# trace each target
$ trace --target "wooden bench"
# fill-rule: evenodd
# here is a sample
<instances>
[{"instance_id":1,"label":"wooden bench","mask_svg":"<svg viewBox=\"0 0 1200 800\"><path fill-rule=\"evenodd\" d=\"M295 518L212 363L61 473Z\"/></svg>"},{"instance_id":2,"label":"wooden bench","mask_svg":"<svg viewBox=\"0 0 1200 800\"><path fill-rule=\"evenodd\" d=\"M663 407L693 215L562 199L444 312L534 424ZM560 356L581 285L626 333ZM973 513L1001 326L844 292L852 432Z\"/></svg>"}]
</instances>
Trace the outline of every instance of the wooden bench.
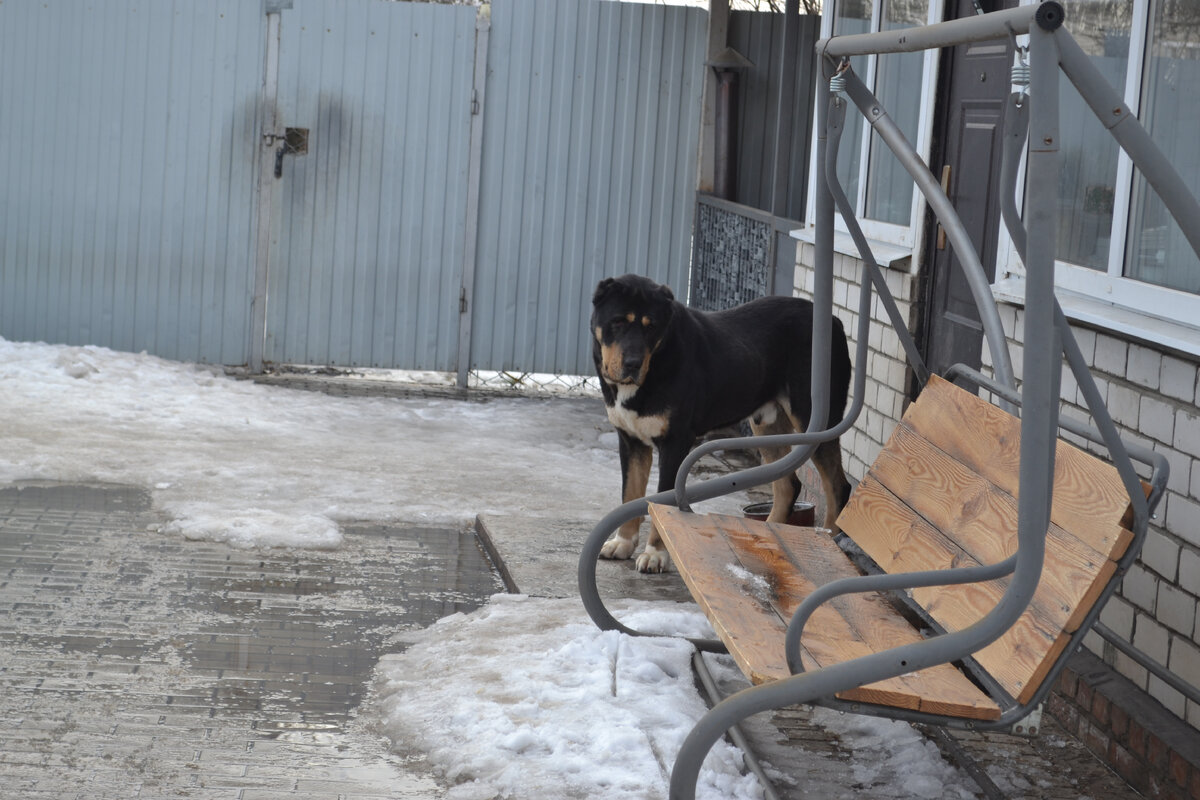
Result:
<instances>
[{"instance_id":1,"label":"wooden bench","mask_svg":"<svg viewBox=\"0 0 1200 800\"><path fill-rule=\"evenodd\" d=\"M837 524L887 574L997 563L1016 551L1019 420L980 398L934 376L908 411L840 516ZM799 603L818 586L860 573L826 530L686 512L652 503L649 510L684 581L745 675L757 685L789 676L783 644L786 627ZM1012 700L1028 702L1117 569L1116 563L1132 541L1130 500L1114 467L1060 439L1057 447L1053 502L1042 574L1035 596L1019 621L999 639L973 655L976 662ZM844 595L820 606L803 631L801 661L807 671L923 639L921 631L887 599L877 594ZM843 692L838 699L976 720L998 719L1004 707L956 667L946 664ZM955 632L972 624L997 605L1008 579L992 582L913 589L911 598L944 631Z\"/></svg>"}]
</instances>

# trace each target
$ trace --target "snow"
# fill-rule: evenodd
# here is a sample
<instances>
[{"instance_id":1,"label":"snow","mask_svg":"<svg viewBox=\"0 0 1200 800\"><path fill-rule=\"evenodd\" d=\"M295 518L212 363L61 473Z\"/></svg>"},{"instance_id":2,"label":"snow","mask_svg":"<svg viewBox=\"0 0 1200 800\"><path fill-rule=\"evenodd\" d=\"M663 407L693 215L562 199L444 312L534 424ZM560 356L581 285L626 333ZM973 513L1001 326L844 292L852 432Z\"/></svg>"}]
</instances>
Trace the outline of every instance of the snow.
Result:
<instances>
[{"instance_id":1,"label":"snow","mask_svg":"<svg viewBox=\"0 0 1200 800\"><path fill-rule=\"evenodd\" d=\"M616 437L596 404L557 400L504 399L481 403L429 398L336 397L236 381L217 369L97 348L0 341L0 485L23 481L112 482L144 486L169 521L161 535L221 541L240 547L343 547L339 524L359 520L466 526L480 513L597 520L614 506L620 492ZM498 596L474 614L453 616L414 636L406 651L383 658L373 699L384 730L403 753L421 752L449 785L452 800L526 797L648 798L664 796L666 776L680 743L705 707L694 688L687 645L667 638L633 639L594 628L578 601ZM886 784L888 798L969 797L968 780L947 766L929 743L903 724L825 713L817 718L857 753L853 777L862 785ZM741 775L740 753L722 742L708 759L701 781L701 797L758 798L755 780ZM641 603L618 607L623 619L642 629L699 636L707 625L694 607Z\"/></svg>"},{"instance_id":2,"label":"snow","mask_svg":"<svg viewBox=\"0 0 1200 800\"><path fill-rule=\"evenodd\" d=\"M449 617L417 635L405 652L386 658L379 667L379 693L386 732L401 751L424 751L436 773L451 785L450 800L517 797L610 799L666 797L668 776L662 765L673 763L682 740L706 709L694 686L690 645L678 639L630 637L596 629L577 601L499 595L474 614ZM701 774L697 797L756 800L763 795L753 776L743 776L740 752L722 741L710 755ZM713 636L702 614L669 603L621 607L630 623L648 630ZM428 680L453 664L452 681Z\"/></svg>"},{"instance_id":3,"label":"snow","mask_svg":"<svg viewBox=\"0 0 1200 800\"><path fill-rule=\"evenodd\" d=\"M227 377L216 369L94 347L70 347L0 341L0 483L22 480L96 481L135 484L151 489L155 505L172 518L167 532L243 546L340 547L339 523L360 520L468 526L479 513L582 518L603 516L620 496L618 457L610 426L591 404L517 398L478 403L447 399L339 398L266 386Z\"/></svg>"}]
</instances>

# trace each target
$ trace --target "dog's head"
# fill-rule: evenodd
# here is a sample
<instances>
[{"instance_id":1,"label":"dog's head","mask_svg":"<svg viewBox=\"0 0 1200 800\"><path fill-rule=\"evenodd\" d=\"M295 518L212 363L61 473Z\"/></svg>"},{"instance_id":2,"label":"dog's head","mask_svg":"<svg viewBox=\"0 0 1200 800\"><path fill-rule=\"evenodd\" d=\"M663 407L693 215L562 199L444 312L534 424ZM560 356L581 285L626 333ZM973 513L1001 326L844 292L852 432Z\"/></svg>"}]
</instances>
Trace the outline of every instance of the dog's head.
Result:
<instances>
[{"instance_id":1,"label":"dog's head","mask_svg":"<svg viewBox=\"0 0 1200 800\"><path fill-rule=\"evenodd\" d=\"M593 353L598 375L608 383L640 386L648 374L651 357L662 345L675 313L674 295L669 288L641 276L626 275L619 278L607 278L599 282L594 294L591 326L594 339Z\"/></svg>"}]
</instances>

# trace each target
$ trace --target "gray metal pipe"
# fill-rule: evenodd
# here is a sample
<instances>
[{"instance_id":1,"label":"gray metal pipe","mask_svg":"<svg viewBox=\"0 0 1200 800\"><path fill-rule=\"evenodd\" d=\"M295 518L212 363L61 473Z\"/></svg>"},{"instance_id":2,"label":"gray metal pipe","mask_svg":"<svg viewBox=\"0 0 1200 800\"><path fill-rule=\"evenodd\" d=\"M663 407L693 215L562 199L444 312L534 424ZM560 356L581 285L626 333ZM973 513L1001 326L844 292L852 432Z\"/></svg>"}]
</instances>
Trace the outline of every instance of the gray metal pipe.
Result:
<instances>
[{"instance_id":1,"label":"gray metal pipe","mask_svg":"<svg viewBox=\"0 0 1200 800\"><path fill-rule=\"evenodd\" d=\"M1029 105L1026 97L1024 102L1018 102L1020 95L1014 94L1009 97L1004 115L1004 128L1002 136L1002 158L1000 176L1000 198L1002 219L1020 257L1024 261L1027 248L1027 234L1016 201L1016 187L1020 173L1021 157L1026 144L1029 120Z\"/></svg>"},{"instance_id":2,"label":"gray metal pipe","mask_svg":"<svg viewBox=\"0 0 1200 800\"><path fill-rule=\"evenodd\" d=\"M1111 643L1120 651L1144 666L1154 675L1173 689L1181 693L1189 700L1194 703L1200 704L1200 689L1189 684L1161 665L1147 657L1146 654L1134 647L1114 631L1101 623L1097 621L1092 628L1103 638Z\"/></svg>"},{"instance_id":3,"label":"gray metal pipe","mask_svg":"<svg viewBox=\"0 0 1200 800\"><path fill-rule=\"evenodd\" d=\"M829 125L832 132L824 169L825 179L831 193L864 264L864 270L874 288L885 310L910 364L922 386L928 382L929 371L908 329L908 323L903 317L888 287L853 208L836 174L838 154L841 134L844 130L845 106L838 97L833 97ZM870 315L870 308L865 304L860 304L859 315ZM860 339L865 335L860 324Z\"/></svg>"},{"instance_id":4,"label":"gray metal pipe","mask_svg":"<svg viewBox=\"0 0 1200 800\"><path fill-rule=\"evenodd\" d=\"M1015 386L1013 368L1003 328L982 263L956 210L927 166L876 98L850 68L843 72L847 94L915 182L943 227L958 257L979 313L995 372L1003 384Z\"/></svg>"},{"instance_id":5,"label":"gray metal pipe","mask_svg":"<svg viewBox=\"0 0 1200 800\"><path fill-rule=\"evenodd\" d=\"M1031 97L1031 128L1029 152L1029 251L1027 257L1025 340L1037 345L1025 348L1022 392L1017 566L1003 600L1011 598L1023 609L1033 597L1043 568L1046 531L1050 521L1063 353L1054 322L1054 281L1059 153L1057 51L1052 35L1038 26L1030 30Z\"/></svg>"},{"instance_id":6,"label":"gray metal pipe","mask_svg":"<svg viewBox=\"0 0 1200 800\"><path fill-rule=\"evenodd\" d=\"M799 604L789 623L785 637L785 655L793 675L804 671L801 659L800 647L804 626L818 607L833 598L847 594L904 590L918 588L986 582L1012 574L1016 564L1016 556L1012 556L995 564L961 568L859 576L836 580L818 587ZM931 638L929 644L937 643L950 654L946 661L962 656L955 648L946 649L946 642Z\"/></svg>"},{"instance_id":7,"label":"gray metal pipe","mask_svg":"<svg viewBox=\"0 0 1200 800\"><path fill-rule=\"evenodd\" d=\"M834 37L820 40L816 46L817 56L838 59L860 55L911 52L948 47L973 42L1005 38L1011 35L1028 33L1041 6L1023 6L1017 8L953 20L922 27Z\"/></svg>"},{"instance_id":8,"label":"gray metal pipe","mask_svg":"<svg viewBox=\"0 0 1200 800\"><path fill-rule=\"evenodd\" d=\"M1085 403L1094 420L1129 495L1134 512L1134 531L1144 527L1148 517L1148 505L1125 445L1119 434L1061 307L1055 297L1054 304L1054 322L1063 346L1063 352L1084 397ZM1027 234L1016 205L1016 184L1019 173L1020 153L1025 143L1029 120L1028 103L1018 103L1018 95L1011 95L1006 109L1000 184L1000 192L1002 216L1020 258L1026 261L1028 245ZM1065 38L1056 35L1056 42L1061 45Z\"/></svg>"},{"instance_id":9,"label":"gray metal pipe","mask_svg":"<svg viewBox=\"0 0 1200 800\"><path fill-rule=\"evenodd\" d=\"M763 791L763 800L781 800L769 778L751 749L745 735L737 724L727 730L730 741L741 750L748 769L755 774ZM701 652L694 652L692 659L693 668L711 705L716 705L723 699L714 677L708 667Z\"/></svg>"}]
</instances>

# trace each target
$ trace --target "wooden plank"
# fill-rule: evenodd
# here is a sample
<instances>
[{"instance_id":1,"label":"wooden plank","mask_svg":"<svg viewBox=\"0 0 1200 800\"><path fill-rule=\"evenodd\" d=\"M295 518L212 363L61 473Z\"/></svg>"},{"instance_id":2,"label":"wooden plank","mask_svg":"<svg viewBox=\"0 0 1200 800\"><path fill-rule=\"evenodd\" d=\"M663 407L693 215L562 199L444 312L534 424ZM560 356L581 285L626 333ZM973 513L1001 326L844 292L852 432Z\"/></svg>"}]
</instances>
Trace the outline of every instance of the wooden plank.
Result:
<instances>
[{"instance_id":1,"label":"wooden plank","mask_svg":"<svg viewBox=\"0 0 1200 800\"><path fill-rule=\"evenodd\" d=\"M740 518L689 514L653 503L649 509L684 581L745 674L757 684L789 675L782 647L786 624L798 603L820 583L858 573L824 532L748 521ZM920 635L878 596L853 595L821 606L806 627L801 659L806 669L827 666L901 644L920 640ZM983 719L996 718L1000 708L951 666L945 665L898 677L840 694L839 698Z\"/></svg>"},{"instance_id":2,"label":"wooden plank","mask_svg":"<svg viewBox=\"0 0 1200 800\"><path fill-rule=\"evenodd\" d=\"M976 566L979 562L951 541L868 475L859 486L839 521L846 533L858 543L861 537L872 546L863 548L886 572L894 573ZM1014 697L1037 671L1061 630L1061 625L1046 620L1043 612L1035 605L1027 611L999 641L975 654L976 660ZM918 588L912 591L913 600L924 608L939 625L951 632L962 630L980 619L997 606L1006 588L1007 580L982 583Z\"/></svg>"},{"instance_id":3,"label":"wooden plank","mask_svg":"<svg viewBox=\"0 0 1200 800\"><path fill-rule=\"evenodd\" d=\"M1020 421L986 401L934 375L903 418L912 429L1007 493L1018 497ZM1060 439L1056 449L1055 494L1051 517L1052 521L1098 550L1119 558L1119 553L1103 538L1111 535L1113 527L1129 527L1130 504L1116 468Z\"/></svg>"},{"instance_id":4,"label":"wooden plank","mask_svg":"<svg viewBox=\"0 0 1200 800\"><path fill-rule=\"evenodd\" d=\"M750 574L738 575L739 562L726 537L704 516L696 515L686 518L677 510L650 504L650 514L683 580L744 674L755 684L786 677L787 673L781 637L785 627L771 606L768 588ZM829 610L823 616L820 624L837 626L836 612ZM801 658L806 668L815 668L818 664L805 652Z\"/></svg>"},{"instance_id":5,"label":"wooden plank","mask_svg":"<svg viewBox=\"0 0 1200 800\"><path fill-rule=\"evenodd\" d=\"M902 424L868 474L928 522L930 528L966 552L975 563L997 563L1017 551L1017 500L998 489ZM1053 523L1046 534L1045 567L1030 610L1045 626L1073 631L1104 588L1097 578L1111 575L1116 567L1106 556ZM1114 549L1125 550L1130 533L1114 526L1107 540ZM894 570L880 563L886 571ZM869 553L868 545L860 543Z\"/></svg>"},{"instance_id":6,"label":"wooden plank","mask_svg":"<svg viewBox=\"0 0 1200 800\"><path fill-rule=\"evenodd\" d=\"M745 542L735 542L734 547L743 566L751 569L756 545L767 542L782 549L792 570L803 575L813 587L858 574L837 544L822 531L786 525L767 524L753 531L758 535ZM916 708L931 713L980 718L977 714L989 714L996 705L954 667L945 664L893 678L919 699ZM856 636L868 645L870 652L878 652L922 640L921 634L878 593L855 594L833 598L829 603L850 626ZM809 589L801 596L794 598L781 593L775 608L785 622L790 620L799 604L813 590ZM856 691L839 695L843 699L877 702L872 696L875 686L869 685ZM820 639L811 635L812 623L805 628L810 650L820 660L817 642L838 639L821 631ZM821 661L826 664L839 663L847 659L833 654L833 661Z\"/></svg>"},{"instance_id":7,"label":"wooden plank","mask_svg":"<svg viewBox=\"0 0 1200 800\"><path fill-rule=\"evenodd\" d=\"M905 416L839 519L840 526L887 572L901 572L1000 562L1017 549L1017 500L1012 495L911 428L910 419L926 417L925 427L961 451L969 438L977 463L983 463L987 437L995 437L990 449L996 462L1005 463L1019 445L1019 422L989 404L941 380L932 391L923 394ZM1076 630L1116 570L1115 563L1091 545L1096 544L1115 554L1123 553L1133 535L1112 522L1090 526L1090 536L1083 540L1053 523L1047 534L1045 568L1029 609L1001 639L976 654L976 660L1016 698L1030 694L1062 649L1062 633ZM956 632L974 623L996 606L1008 583L1007 579L980 585L935 587L915 590L912 597L945 629ZM965 419L949 423L944 416L936 427L929 419L944 414L944 407L967 408L978 405L983 421L968 438L946 433L951 424L967 425ZM934 415L927 410L930 399L939 407ZM1076 451L1086 459L1108 468L1092 456ZM1056 503L1068 493L1057 492Z\"/></svg>"}]
</instances>

